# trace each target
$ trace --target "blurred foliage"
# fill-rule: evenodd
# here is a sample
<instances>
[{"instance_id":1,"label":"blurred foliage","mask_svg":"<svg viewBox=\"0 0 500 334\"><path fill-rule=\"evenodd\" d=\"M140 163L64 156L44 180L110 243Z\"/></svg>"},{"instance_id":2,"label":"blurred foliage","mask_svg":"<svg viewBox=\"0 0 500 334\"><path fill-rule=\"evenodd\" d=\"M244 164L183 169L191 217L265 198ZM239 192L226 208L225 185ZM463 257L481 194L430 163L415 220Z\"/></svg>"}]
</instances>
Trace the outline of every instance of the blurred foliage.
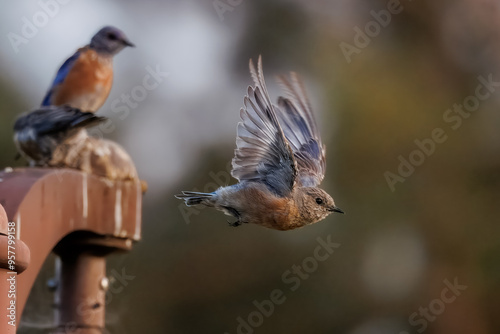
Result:
<instances>
[{"instance_id":1,"label":"blurred foliage","mask_svg":"<svg viewBox=\"0 0 500 334\"><path fill-rule=\"evenodd\" d=\"M2 106L2 112L0 112L0 166L18 166L23 164L23 161L15 161L17 153L12 140L13 136L13 132L12 128L16 117L25 107L22 103L21 97L13 90L11 85L9 85L6 79L0 76L0 103Z\"/></svg>"}]
</instances>

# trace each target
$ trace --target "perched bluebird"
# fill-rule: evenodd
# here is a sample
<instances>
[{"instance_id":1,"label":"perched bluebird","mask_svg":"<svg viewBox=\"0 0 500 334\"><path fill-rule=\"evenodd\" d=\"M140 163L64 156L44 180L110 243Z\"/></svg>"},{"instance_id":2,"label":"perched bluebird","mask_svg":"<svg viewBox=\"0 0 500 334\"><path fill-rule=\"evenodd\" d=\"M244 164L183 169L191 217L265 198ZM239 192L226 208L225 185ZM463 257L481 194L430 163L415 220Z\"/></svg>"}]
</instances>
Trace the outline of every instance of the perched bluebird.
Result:
<instances>
[{"instance_id":1,"label":"perched bluebird","mask_svg":"<svg viewBox=\"0 0 500 334\"><path fill-rule=\"evenodd\" d=\"M97 116L91 112L83 112L76 108L65 106L49 106L40 108L20 116L16 121L14 127L14 140L19 151L33 166L43 166L76 169L111 180L138 180L138 175L133 161L124 149L119 145L111 141L89 136L85 128L99 123L107 119ZM145 191L145 182L142 187Z\"/></svg>"},{"instance_id":2,"label":"perched bluebird","mask_svg":"<svg viewBox=\"0 0 500 334\"><path fill-rule=\"evenodd\" d=\"M295 73L291 74L290 80L284 77L280 78L288 97L280 97L276 106L271 102L263 76L261 56L256 70L251 60L249 66L255 87L249 87L240 114L242 122L238 123L235 156L232 161L232 176L239 180L238 184L222 187L211 193L204 193L185 191L175 197L185 200L186 205L190 206L199 204L215 208L237 219L231 226L237 226L243 223L251 223L278 230L290 230L318 222L333 212L344 213L335 204L331 196L317 186L322 182L326 168L325 147L321 141L320 135L307 97L301 81Z\"/></svg>"},{"instance_id":3,"label":"perched bluebird","mask_svg":"<svg viewBox=\"0 0 500 334\"><path fill-rule=\"evenodd\" d=\"M59 69L51 86L42 102L42 106L57 105L68 105L81 110L94 112L100 108L106 100L111 90L113 78L113 68L112 63L113 57L124 48L128 46L133 47L134 45L130 42L122 31L114 27L108 26L98 31L92 38L90 44L77 50L71 57L67 59Z\"/></svg>"},{"instance_id":4,"label":"perched bluebird","mask_svg":"<svg viewBox=\"0 0 500 334\"><path fill-rule=\"evenodd\" d=\"M90 112L83 112L78 109L67 106L48 106L21 115L16 121L14 125L14 141L21 155L25 157L32 166L46 166L51 165L54 151L61 145L71 139L81 137L84 128L102 122L106 118L97 116Z\"/></svg>"}]
</instances>

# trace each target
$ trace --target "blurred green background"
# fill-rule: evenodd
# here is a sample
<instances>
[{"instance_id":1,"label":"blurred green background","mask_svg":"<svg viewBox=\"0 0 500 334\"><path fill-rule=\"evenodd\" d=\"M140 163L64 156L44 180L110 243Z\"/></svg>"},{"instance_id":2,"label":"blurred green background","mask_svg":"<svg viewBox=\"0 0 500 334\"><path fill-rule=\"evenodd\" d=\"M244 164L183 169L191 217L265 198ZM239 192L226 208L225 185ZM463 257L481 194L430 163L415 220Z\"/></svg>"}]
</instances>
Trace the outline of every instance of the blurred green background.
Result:
<instances>
[{"instance_id":1,"label":"blurred green background","mask_svg":"<svg viewBox=\"0 0 500 334\"><path fill-rule=\"evenodd\" d=\"M113 127L94 130L96 134L117 140L129 151L150 188L144 197L143 239L130 253L110 258L108 272L119 291L108 296L107 320L109 333L397 333L498 333L500 306L500 130L500 78L500 3L495 0L394 1L342 0L279 1L270 0L73 1L40 0L5 3L1 12L0 77L0 166L23 166L24 162L16 161L11 129L16 116L39 104L59 65L102 26L111 24L123 29L138 48L124 50L115 59L115 85L101 114L111 118ZM280 93L273 76L295 70L303 76L327 147L328 170L323 186L347 215L333 215L317 224L289 232L272 231L255 226L228 227L224 214L210 210L189 211L172 195L186 189L210 190L218 183L229 183L227 166L232 158L239 112L249 80L247 61L263 54L264 70L273 100ZM22 319L21 333L49 333L52 322L52 295L45 283L53 274L50 258L36 285ZM123 94L131 94L152 68L168 73L148 96L126 112L117 111ZM313 259L319 238L341 245L322 262ZM281 304L268 305L273 290L282 291ZM441 129L447 140L429 142L435 129ZM431 154L420 153L415 140L425 142ZM402 174L392 186L387 181L387 173ZM26 38L26 21L39 24ZM413 162L412 172L405 171L400 159ZM46 22L33 20L40 11L48 13ZM13 33L25 39L21 44L12 43ZM292 272L294 266L305 266L301 274ZM469 103L461 113L452 110ZM480 86L490 78L489 87ZM267 306L263 312L255 304ZM482 99L473 97L479 91Z\"/></svg>"}]
</instances>

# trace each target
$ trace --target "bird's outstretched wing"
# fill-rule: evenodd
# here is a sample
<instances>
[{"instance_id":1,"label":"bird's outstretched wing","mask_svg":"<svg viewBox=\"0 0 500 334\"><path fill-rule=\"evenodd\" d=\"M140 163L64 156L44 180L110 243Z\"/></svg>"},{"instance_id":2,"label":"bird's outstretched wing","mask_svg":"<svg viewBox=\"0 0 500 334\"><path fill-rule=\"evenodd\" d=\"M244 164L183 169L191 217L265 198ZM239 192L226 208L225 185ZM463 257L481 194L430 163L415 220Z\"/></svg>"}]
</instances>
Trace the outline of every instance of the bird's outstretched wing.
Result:
<instances>
[{"instance_id":1,"label":"bird's outstretched wing","mask_svg":"<svg viewBox=\"0 0 500 334\"><path fill-rule=\"evenodd\" d=\"M270 190L280 196L287 196L293 189L297 173L296 164L292 150L281 128L276 115L276 107L271 103L263 77L261 56L259 59L257 72L250 59L250 71L256 87L249 87L247 95L244 99L244 106L239 113L242 120L238 125L235 155L232 161L232 176L241 181L250 181L261 182L267 185Z\"/></svg>"},{"instance_id":2,"label":"bird's outstretched wing","mask_svg":"<svg viewBox=\"0 0 500 334\"><path fill-rule=\"evenodd\" d=\"M277 117L281 126L293 152L297 164L298 172L297 183L302 186L311 187L318 186L323 179L326 169L326 155L325 147L322 143L319 131L313 115L311 107L301 80L296 73L292 72L289 78L280 75L279 80L285 90L286 96L278 99Z\"/></svg>"}]
</instances>

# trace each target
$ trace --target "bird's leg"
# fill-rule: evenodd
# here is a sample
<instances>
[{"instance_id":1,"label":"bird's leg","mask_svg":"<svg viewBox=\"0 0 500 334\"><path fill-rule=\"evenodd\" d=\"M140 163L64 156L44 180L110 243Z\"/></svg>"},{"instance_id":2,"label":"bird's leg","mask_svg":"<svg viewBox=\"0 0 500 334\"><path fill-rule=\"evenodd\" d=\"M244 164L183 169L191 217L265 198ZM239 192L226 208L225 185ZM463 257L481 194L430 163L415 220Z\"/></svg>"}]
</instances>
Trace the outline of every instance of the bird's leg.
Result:
<instances>
[{"instance_id":1,"label":"bird's leg","mask_svg":"<svg viewBox=\"0 0 500 334\"><path fill-rule=\"evenodd\" d=\"M238 220L232 223L229 221L227 221L229 225L229 226L233 227L237 227L242 225L240 221L241 220Z\"/></svg>"},{"instance_id":2,"label":"bird's leg","mask_svg":"<svg viewBox=\"0 0 500 334\"><path fill-rule=\"evenodd\" d=\"M229 221L227 221L229 225L229 226L236 227L242 225L241 218L240 220L241 216L240 213L235 209L231 207L226 206L222 207L226 210L226 212L238 219L236 221L232 223Z\"/></svg>"}]
</instances>

